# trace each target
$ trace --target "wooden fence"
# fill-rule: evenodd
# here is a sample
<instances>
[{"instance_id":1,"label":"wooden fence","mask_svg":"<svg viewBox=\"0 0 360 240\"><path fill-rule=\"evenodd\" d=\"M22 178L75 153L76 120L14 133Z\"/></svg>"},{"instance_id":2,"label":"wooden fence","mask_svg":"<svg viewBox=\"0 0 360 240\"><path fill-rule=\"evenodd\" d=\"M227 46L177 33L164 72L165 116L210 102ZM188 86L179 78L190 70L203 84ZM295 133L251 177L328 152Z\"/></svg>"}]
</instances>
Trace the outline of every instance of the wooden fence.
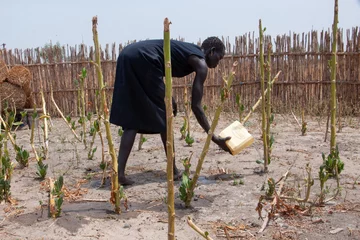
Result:
<instances>
[{"instance_id":1,"label":"wooden fence","mask_svg":"<svg viewBox=\"0 0 360 240\"><path fill-rule=\"evenodd\" d=\"M300 34L277 35L274 39L270 36L265 36L265 54L267 54L267 47L271 42L271 66L272 76L281 70L280 76L274 87L273 94L273 106L274 112L288 112L293 109L304 108L308 113L317 114L327 112L330 88L330 73L328 62L331 57L331 30L320 32L316 31ZM82 68L87 68L88 76L85 84L86 92L87 111L94 111L94 105L95 93L98 88L95 69L91 62L94 58L94 49L81 44L75 47L67 46L56 46L22 50L18 49L10 50L0 50L0 56L10 67L21 64L29 68L33 75L32 87L37 104L40 104L39 88L41 82L44 89L46 102L50 103L50 84L52 84L55 100L65 114L78 115L77 87L74 80L78 78ZM256 102L260 95L260 77L258 59L258 38L256 33L249 33L235 38L235 44L230 44L228 38L223 40L226 46L227 54L216 69L209 71L204 90L203 104L212 110L219 97L219 90L222 83L222 76L229 71L230 67L235 60L239 61L234 82L232 98L227 104L227 110L236 111L235 95L240 94L241 100L247 109ZM358 27L346 30L340 29L338 36L337 92L344 114L358 114L360 101L359 89L360 81L360 35ZM104 79L107 89L107 96L110 104L112 96L117 56L124 46L113 44L106 44L101 54ZM174 95L181 111L183 108L185 86L190 93L194 73L184 78L174 78ZM52 104L47 104L52 115L59 116Z\"/></svg>"}]
</instances>

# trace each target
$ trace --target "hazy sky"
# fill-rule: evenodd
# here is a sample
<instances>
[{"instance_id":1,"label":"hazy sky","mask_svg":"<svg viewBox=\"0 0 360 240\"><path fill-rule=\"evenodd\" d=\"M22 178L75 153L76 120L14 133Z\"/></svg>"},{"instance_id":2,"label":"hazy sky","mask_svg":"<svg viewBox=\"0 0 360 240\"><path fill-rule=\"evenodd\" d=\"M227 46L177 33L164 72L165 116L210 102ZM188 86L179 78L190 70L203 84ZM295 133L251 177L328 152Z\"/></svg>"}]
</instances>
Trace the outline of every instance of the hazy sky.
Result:
<instances>
[{"instance_id":1,"label":"hazy sky","mask_svg":"<svg viewBox=\"0 0 360 240\"><path fill-rule=\"evenodd\" d=\"M176 38L180 36L191 42L196 42L209 36L229 36L231 41L237 36L242 35L247 32L258 31L258 21L261 17L268 34L282 34L292 32L307 32L312 29L317 30L327 29L331 26L333 19L333 0L240 0L179 0L175 1L167 0L129 0L125 1L64 0L60 1L44 0L0 0L0 44L6 43L7 48L29 48L41 46L48 42L73 45L83 42L89 45L93 45L92 38L91 20L93 16L98 15L98 27L100 43L123 43L134 39L139 40L149 38L163 38L163 20L166 16L172 21L171 30L171 37ZM339 27L346 28L360 26L360 0L339 0Z\"/></svg>"}]
</instances>

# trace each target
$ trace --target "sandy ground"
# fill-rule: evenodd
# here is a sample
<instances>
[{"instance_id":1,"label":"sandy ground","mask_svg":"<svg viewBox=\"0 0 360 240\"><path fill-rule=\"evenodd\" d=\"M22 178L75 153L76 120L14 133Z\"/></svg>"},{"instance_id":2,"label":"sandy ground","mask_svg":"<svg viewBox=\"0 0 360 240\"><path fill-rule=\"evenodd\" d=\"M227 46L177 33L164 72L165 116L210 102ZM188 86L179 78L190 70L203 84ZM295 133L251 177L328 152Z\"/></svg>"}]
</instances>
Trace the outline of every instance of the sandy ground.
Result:
<instances>
[{"instance_id":1,"label":"sandy ground","mask_svg":"<svg viewBox=\"0 0 360 240\"><path fill-rule=\"evenodd\" d=\"M312 207L310 212L285 215L277 214L263 233L258 233L263 222L255 209L260 195L264 193L263 186L267 178L271 177L277 180L292 166L286 185L287 188L298 187L298 183L304 184L306 163L310 164L315 182L309 199L314 200L319 192L318 170L322 162L321 153L329 154L329 141L324 143L325 117L308 117L308 130L306 136L301 136L299 127L292 116L276 115L272 131L275 139L269 174L259 174L260 165L255 162L262 158L262 147L259 116L253 116L246 126L255 139L254 144L235 156L225 153L212 143L205 161L193 203L193 208L185 209L178 196L178 189L180 182L176 182L176 239L203 239L187 225L186 221L189 215L196 224L214 239L227 239L224 227L230 239L360 239L360 187L359 182L360 162L360 126L359 119L343 118L343 129L337 136L341 158L345 163L345 169L341 175L341 194L337 199L322 207ZM47 203L48 195L45 182L36 181L36 163L33 159L25 170L15 166L11 187L12 197L17 200L17 205L0 204L0 239L167 239L167 214L166 197L167 193L166 174L166 159L159 135L144 135L147 139L141 151L137 150L138 136L129 159L127 171L128 177L136 181L135 185L124 188L128 199L129 208L120 215L113 214L113 206L108 202L93 202L88 200L108 200L110 196L110 181L108 177L104 187L99 188L101 176L99 164L101 158L100 143L98 137L95 144L98 148L93 161L87 159L87 151L81 143L76 143L73 136L61 119L52 119L53 126L50 135L49 176L56 177L63 173L65 181L65 186L71 193L64 203L62 216L55 220L47 218L47 206L40 207L40 202ZM189 156L193 151L193 171L204 144L206 135L193 117L192 126L195 142L192 147L188 147L183 140L179 140L182 121L181 114L175 118L175 135L177 166L182 169L181 159ZM17 143L30 150L29 140L30 130L25 129L17 132ZM235 114L223 114L216 133L236 119ZM117 127L111 126L116 149L118 149L120 138L117 134ZM329 180L327 184L331 189L329 197L335 187L335 180ZM40 143L38 135L35 140Z\"/></svg>"}]
</instances>

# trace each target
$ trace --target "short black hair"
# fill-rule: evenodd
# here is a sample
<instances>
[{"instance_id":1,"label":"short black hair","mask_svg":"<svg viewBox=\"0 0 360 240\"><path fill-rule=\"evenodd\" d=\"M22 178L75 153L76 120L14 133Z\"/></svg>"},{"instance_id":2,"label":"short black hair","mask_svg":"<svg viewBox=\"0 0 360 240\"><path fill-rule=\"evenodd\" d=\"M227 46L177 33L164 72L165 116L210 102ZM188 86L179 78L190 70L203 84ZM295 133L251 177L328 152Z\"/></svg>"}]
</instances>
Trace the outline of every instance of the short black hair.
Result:
<instances>
[{"instance_id":1,"label":"short black hair","mask_svg":"<svg viewBox=\"0 0 360 240\"><path fill-rule=\"evenodd\" d=\"M212 48L213 47L214 47L216 51L220 53L224 56L225 54L225 46L223 42L217 37L211 36L213 37L208 37L208 38L204 40L201 46L201 48L205 50L205 52L206 52Z\"/></svg>"}]
</instances>

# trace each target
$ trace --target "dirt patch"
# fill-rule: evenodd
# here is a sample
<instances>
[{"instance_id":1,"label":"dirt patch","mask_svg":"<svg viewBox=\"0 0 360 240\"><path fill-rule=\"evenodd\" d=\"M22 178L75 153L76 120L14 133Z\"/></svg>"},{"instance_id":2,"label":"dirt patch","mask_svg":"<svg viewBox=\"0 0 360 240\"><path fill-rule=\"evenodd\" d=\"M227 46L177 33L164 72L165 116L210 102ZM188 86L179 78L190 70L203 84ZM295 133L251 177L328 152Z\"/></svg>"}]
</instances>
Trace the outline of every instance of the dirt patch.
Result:
<instances>
[{"instance_id":1,"label":"dirt patch","mask_svg":"<svg viewBox=\"0 0 360 240\"><path fill-rule=\"evenodd\" d=\"M255 115L246 127L255 138L254 144L236 156L232 156L220 150L215 144L211 144L195 194L195 200L191 209L185 209L178 195L179 181L175 182L176 192L176 239L201 239L185 222L190 215L195 223L215 239L265 239L360 239L360 190L360 185L356 181L360 171L360 132L358 119L344 118L342 131L336 136L341 158L345 163L345 169L342 173L341 184L341 194L337 199L322 207L313 207L310 214L277 215L262 234L257 233L263 223L255 210L260 195L264 193L263 187L266 180L271 177L277 180L292 166L287 183L287 188L297 188L306 175L305 167L308 162L312 168L312 176L316 179L310 199L315 199L319 192L318 171L322 162L321 153L329 153L329 142L324 142L325 128L325 118L307 117L308 131L306 136L301 136L299 128L292 116L276 115L273 130L275 142L268 174L259 174L260 167L255 161L262 158L262 147L259 116ZM167 234L166 175L166 158L159 135L144 135L147 139L141 151L137 150L138 135L128 162L127 175L137 184L125 188L129 207L127 211L122 206L123 212L120 216L113 213L113 206L108 202L110 195L110 179L107 178L104 186L100 188L101 171L99 165L101 157L100 142L97 138L95 145L99 147L93 160L87 160L87 151L81 143L77 144L61 119L53 119L50 140L49 176L56 177L64 174L65 186L72 197L63 202L63 215L55 220L48 218L46 206L41 207L40 202L47 204L46 184L35 179L36 161L31 161L28 168L24 169L15 168L11 187L12 197L18 201L17 206L0 205L0 231L1 239L165 239ZM206 136L196 121L192 119L192 126L195 142L192 147L188 147L184 141L179 139L182 118L180 114L175 120L176 165L182 170L181 159L189 156L193 151L192 166L193 172L203 146ZM29 139L30 130L17 131L17 143L30 151ZM236 119L236 114L223 114L216 133ZM116 126L111 126L116 149L120 141ZM327 184L331 189L335 188L336 182L331 178ZM41 138L37 135L35 144L40 144Z\"/></svg>"}]
</instances>

